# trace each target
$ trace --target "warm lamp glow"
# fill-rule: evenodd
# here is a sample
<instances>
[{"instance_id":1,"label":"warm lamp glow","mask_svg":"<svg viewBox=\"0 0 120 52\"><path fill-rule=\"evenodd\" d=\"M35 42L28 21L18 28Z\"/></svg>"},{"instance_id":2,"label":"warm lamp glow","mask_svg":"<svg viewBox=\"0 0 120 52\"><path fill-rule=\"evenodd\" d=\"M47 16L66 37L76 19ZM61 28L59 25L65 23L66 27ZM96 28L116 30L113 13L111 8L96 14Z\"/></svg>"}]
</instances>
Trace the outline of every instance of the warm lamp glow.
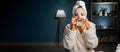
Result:
<instances>
[{"instance_id":1,"label":"warm lamp glow","mask_svg":"<svg viewBox=\"0 0 120 52\"><path fill-rule=\"evenodd\" d=\"M56 16L57 17L66 17L65 11L63 10L58 10Z\"/></svg>"}]
</instances>

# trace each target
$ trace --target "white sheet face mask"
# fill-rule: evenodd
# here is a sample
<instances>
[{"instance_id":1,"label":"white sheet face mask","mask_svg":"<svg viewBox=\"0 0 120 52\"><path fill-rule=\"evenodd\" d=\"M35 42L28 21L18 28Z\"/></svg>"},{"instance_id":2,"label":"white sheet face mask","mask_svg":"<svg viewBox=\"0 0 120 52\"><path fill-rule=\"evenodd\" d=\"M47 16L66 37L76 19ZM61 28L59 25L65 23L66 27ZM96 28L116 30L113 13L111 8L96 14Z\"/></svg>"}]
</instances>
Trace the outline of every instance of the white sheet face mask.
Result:
<instances>
[{"instance_id":1,"label":"white sheet face mask","mask_svg":"<svg viewBox=\"0 0 120 52\"><path fill-rule=\"evenodd\" d=\"M82 26L84 24L82 20L86 17L84 9L80 8L77 8L74 15L77 16L77 21L76 25L78 26Z\"/></svg>"},{"instance_id":2,"label":"white sheet face mask","mask_svg":"<svg viewBox=\"0 0 120 52\"><path fill-rule=\"evenodd\" d=\"M82 26L84 24L83 21L81 21L81 19L83 19L84 17L78 17L76 25L77 24L77 26ZM79 21L80 20L80 21Z\"/></svg>"}]
</instances>

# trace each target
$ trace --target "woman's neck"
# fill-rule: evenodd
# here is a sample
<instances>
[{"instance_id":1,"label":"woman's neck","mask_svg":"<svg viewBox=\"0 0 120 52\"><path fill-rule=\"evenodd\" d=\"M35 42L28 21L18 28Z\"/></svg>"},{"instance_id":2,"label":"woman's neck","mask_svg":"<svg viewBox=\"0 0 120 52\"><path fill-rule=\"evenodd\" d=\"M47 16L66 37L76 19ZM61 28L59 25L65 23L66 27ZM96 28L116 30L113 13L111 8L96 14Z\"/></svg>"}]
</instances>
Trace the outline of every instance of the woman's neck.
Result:
<instances>
[{"instance_id":1,"label":"woman's neck","mask_svg":"<svg viewBox=\"0 0 120 52\"><path fill-rule=\"evenodd\" d=\"M78 29L81 34L84 30L86 28L84 27L86 26L77 26Z\"/></svg>"}]
</instances>

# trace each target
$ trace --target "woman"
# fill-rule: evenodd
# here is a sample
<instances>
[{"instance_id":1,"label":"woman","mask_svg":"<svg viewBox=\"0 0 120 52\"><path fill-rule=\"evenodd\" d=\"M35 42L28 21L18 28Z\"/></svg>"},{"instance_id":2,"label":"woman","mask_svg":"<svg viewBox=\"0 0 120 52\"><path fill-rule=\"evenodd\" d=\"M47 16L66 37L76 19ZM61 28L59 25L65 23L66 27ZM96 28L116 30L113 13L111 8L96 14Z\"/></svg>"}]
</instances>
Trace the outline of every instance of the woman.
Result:
<instances>
[{"instance_id":1,"label":"woman","mask_svg":"<svg viewBox=\"0 0 120 52\"><path fill-rule=\"evenodd\" d=\"M86 16L87 16L87 11L85 6L85 2L83 1L77 1L75 5L73 7L73 12L72 10L73 16L71 20L71 23L66 25L64 32L63 44L64 48L70 51L71 52L96 52L92 49L95 48L96 48L98 44L98 39L96 35L96 31L95 24L89 21Z\"/></svg>"}]
</instances>

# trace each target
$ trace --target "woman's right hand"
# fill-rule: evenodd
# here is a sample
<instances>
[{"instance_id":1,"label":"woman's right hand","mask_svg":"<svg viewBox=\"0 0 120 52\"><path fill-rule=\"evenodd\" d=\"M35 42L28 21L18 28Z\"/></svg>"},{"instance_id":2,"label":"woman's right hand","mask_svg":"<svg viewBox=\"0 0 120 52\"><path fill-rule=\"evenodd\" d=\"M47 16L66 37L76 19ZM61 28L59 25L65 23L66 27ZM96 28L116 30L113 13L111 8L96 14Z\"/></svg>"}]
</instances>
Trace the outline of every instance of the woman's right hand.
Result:
<instances>
[{"instance_id":1,"label":"woman's right hand","mask_svg":"<svg viewBox=\"0 0 120 52\"><path fill-rule=\"evenodd\" d=\"M76 27L77 17L72 17L70 26L72 27L69 29L74 30L76 29Z\"/></svg>"}]
</instances>

